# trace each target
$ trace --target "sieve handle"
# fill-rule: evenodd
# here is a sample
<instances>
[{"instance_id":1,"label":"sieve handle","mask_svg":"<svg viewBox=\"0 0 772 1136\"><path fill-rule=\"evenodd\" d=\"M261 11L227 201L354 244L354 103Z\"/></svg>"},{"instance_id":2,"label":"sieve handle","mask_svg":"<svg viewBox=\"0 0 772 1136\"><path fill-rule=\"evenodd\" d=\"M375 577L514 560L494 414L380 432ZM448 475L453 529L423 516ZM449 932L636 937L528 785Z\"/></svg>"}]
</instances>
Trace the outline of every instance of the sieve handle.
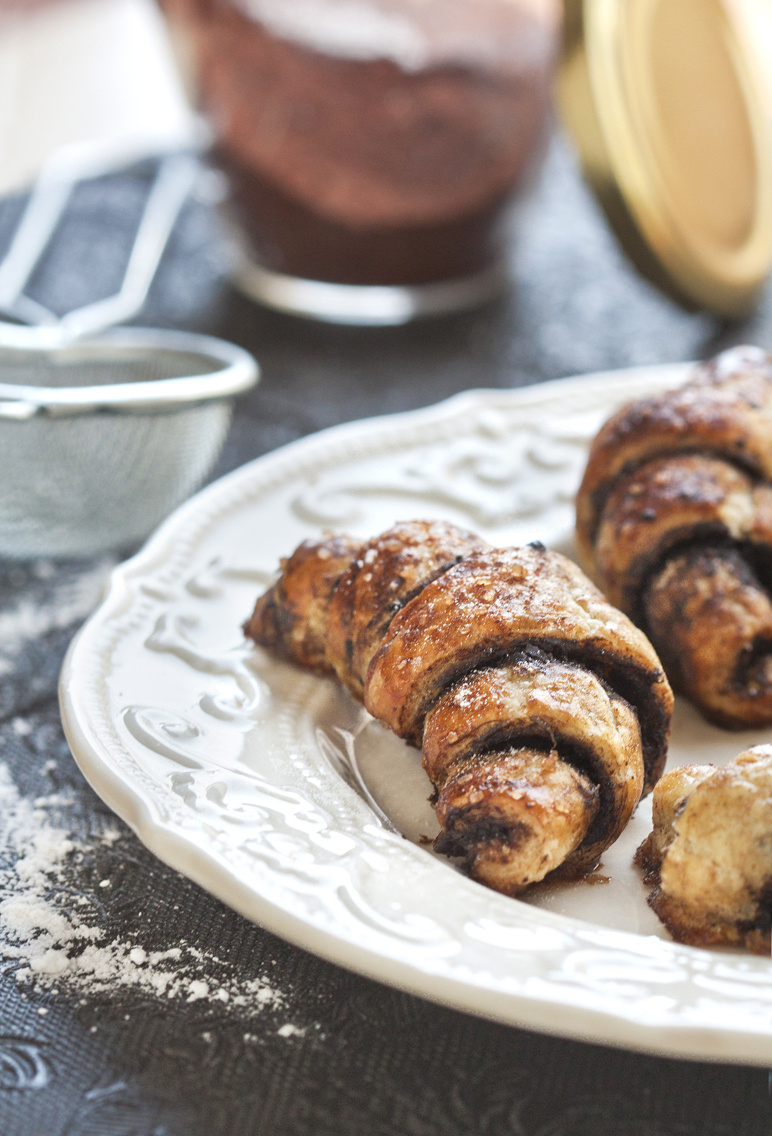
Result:
<instances>
[{"instance_id":1,"label":"sieve handle","mask_svg":"<svg viewBox=\"0 0 772 1136\"><path fill-rule=\"evenodd\" d=\"M141 309L178 216L202 170L199 162L190 155L178 155L164 160L160 168L147 202L136 236L121 288L115 295L82 307L65 315L59 323L62 339L68 342L126 321Z\"/></svg>"},{"instance_id":2,"label":"sieve handle","mask_svg":"<svg viewBox=\"0 0 772 1136\"><path fill-rule=\"evenodd\" d=\"M18 228L0 268L0 310L31 326L24 328L9 323L2 327L0 339L20 345L52 346L73 341L130 319L142 307L180 211L201 173L201 165L192 154L168 156L162 161L146 203L120 289L115 294L74 310L59 318L23 292L64 212L74 187L94 163L56 162L39 180L32 193Z\"/></svg>"}]
</instances>

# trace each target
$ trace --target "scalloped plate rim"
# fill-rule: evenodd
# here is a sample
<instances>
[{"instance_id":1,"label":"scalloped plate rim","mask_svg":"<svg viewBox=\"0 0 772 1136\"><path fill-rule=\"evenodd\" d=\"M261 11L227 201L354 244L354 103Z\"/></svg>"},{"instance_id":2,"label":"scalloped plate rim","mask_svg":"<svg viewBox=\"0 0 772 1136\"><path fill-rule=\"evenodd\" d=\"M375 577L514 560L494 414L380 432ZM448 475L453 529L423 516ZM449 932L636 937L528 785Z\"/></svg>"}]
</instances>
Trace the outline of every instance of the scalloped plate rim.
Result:
<instances>
[{"instance_id":1,"label":"scalloped plate rim","mask_svg":"<svg viewBox=\"0 0 772 1136\"><path fill-rule=\"evenodd\" d=\"M75 637L67 653L60 678L60 706L65 733L79 767L94 789L156 856L253 921L336 964L426 998L497 1021L550 1034L675 1057L765 1065L772 1062L772 1021L768 1032L686 1025L659 1011L646 1020L617 1008L592 1010L560 999L559 988L534 994L503 992L495 983L471 982L421 965L420 959L405 958L405 945L400 944L401 959L314 925L236 878L226 864L160 817L154 803L113 765L108 749L79 703L81 672L90 659L93 632L131 601L134 583L175 557L184 557L186 541L181 539L191 520L205 518L219 502L226 502L258 473L280 468L298 453L325 452L345 438L361 439L367 432L453 416L468 408L502 403L508 407L544 406L555 393L611 387L628 377L651 378L654 386L682 379L690 363L628 368L560 379L516 389L477 389L461 392L435 405L341 424L302 438L254 460L224 476L179 507L132 558L113 569L102 603ZM685 958L710 953L655 939L657 951L670 949ZM580 925L578 920L541 911L539 923ZM614 932L620 940L644 938L631 932Z\"/></svg>"}]
</instances>

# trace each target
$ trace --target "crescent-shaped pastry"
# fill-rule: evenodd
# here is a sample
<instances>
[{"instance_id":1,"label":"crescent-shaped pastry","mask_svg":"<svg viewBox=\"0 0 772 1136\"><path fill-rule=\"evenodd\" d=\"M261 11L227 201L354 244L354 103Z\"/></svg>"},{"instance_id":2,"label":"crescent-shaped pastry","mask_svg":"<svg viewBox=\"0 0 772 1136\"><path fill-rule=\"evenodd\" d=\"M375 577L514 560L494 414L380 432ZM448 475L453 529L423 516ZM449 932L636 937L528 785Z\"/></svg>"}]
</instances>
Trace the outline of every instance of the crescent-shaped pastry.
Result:
<instances>
[{"instance_id":1,"label":"crescent-shaped pastry","mask_svg":"<svg viewBox=\"0 0 772 1136\"><path fill-rule=\"evenodd\" d=\"M663 768L673 696L651 645L631 621L611 606L572 561L537 544L518 549L492 549L468 532L439 522L407 522L358 547L344 568L345 543L336 544L339 560L325 538L317 547L302 545L284 565L283 575L258 603L245 631L257 642L302 664L298 643L316 671L331 669L369 711L401 737L423 749L423 764L435 788L433 800L442 828L436 849L464 859L473 877L505 893L516 894L554 871L566 877L587 874L626 824L643 791L651 788ZM315 631L305 639L299 630L304 602ZM277 627L289 627L289 644L277 642ZM292 616L285 621L278 610L288 596ZM321 578L317 586L311 582L314 561Z\"/></svg>"},{"instance_id":2,"label":"crescent-shaped pastry","mask_svg":"<svg viewBox=\"0 0 772 1136\"><path fill-rule=\"evenodd\" d=\"M577 539L587 567L606 595L649 634L674 685L694 701L709 719L730 729L772 722L772 359L757 348L737 348L699 367L684 388L627 405L608 421L594 441L577 500Z\"/></svg>"}]
</instances>

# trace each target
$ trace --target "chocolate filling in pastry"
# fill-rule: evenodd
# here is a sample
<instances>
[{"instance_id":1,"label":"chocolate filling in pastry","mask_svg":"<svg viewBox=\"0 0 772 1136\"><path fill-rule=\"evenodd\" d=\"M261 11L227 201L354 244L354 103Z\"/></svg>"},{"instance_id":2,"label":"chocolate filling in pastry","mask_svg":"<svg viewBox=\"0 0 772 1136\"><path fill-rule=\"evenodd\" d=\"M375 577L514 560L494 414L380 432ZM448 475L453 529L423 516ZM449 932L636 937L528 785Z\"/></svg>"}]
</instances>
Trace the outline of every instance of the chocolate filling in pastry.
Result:
<instances>
[{"instance_id":1,"label":"chocolate filling in pastry","mask_svg":"<svg viewBox=\"0 0 772 1136\"><path fill-rule=\"evenodd\" d=\"M711 721L731 729L772 723L772 359L758 348L737 348L698 367L685 387L625 406L602 428L593 445L577 501L577 539L589 570L606 595L649 634L674 685L685 693Z\"/></svg>"},{"instance_id":2,"label":"chocolate filling in pastry","mask_svg":"<svg viewBox=\"0 0 772 1136\"><path fill-rule=\"evenodd\" d=\"M282 577L258 602L244 630L258 643L322 673L332 670L355 697L399 736L423 749L423 764L434 787L432 801L443 830L435 845L440 852L463 857L472 876L505 893L516 894L554 872L566 877L587 874L624 827L643 793L651 788L663 768L673 696L651 645L624 615L611 606L572 561L537 544L517 549L492 549L468 532L440 522L407 522L351 551L347 538L325 538L316 545L304 544L284 564ZM290 628L286 643L277 642L277 627ZM304 610L315 630L302 634ZM285 620L277 609L289 603L292 617Z\"/></svg>"}]
</instances>

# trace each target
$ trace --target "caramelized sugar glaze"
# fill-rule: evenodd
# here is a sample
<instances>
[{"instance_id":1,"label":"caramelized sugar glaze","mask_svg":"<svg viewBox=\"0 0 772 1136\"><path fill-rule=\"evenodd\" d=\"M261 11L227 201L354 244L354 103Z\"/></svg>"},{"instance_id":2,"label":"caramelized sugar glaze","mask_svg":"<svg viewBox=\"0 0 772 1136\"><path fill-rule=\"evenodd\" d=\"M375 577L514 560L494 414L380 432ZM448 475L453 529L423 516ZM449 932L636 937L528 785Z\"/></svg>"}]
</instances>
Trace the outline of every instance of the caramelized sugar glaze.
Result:
<instances>
[{"instance_id":1,"label":"caramelized sugar glaze","mask_svg":"<svg viewBox=\"0 0 772 1136\"><path fill-rule=\"evenodd\" d=\"M434 786L433 802L442 830L435 847L446 854L462 857L472 877L513 896L552 873L574 878L588 873L627 823L642 793L651 790L664 764L673 696L650 643L628 618L611 606L572 561L537 544L517 549L493 549L472 534L440 521L403 523L356 549L348 538L328 537L301 545L282 565L282 576L258 601L245 630L250 638L297 664L335 675L376 718L423 751L423 764Z\"/></svg>"},{"instance_id":2,"label":"caramelized sugar glaze","mask_svg":"<svg viewBox=\"0 0 772 1136\"><path fill-rule=\"evenodd\" d=\"M710 720L729 729L772 724L772 360L760 349L745 347L729 351L698 367L684 388L630 404L609 420L595 439L577 501L577 537L584 560L601 589L649 634L674 685L685 693Z\"/></svg>"}]
</instances>

